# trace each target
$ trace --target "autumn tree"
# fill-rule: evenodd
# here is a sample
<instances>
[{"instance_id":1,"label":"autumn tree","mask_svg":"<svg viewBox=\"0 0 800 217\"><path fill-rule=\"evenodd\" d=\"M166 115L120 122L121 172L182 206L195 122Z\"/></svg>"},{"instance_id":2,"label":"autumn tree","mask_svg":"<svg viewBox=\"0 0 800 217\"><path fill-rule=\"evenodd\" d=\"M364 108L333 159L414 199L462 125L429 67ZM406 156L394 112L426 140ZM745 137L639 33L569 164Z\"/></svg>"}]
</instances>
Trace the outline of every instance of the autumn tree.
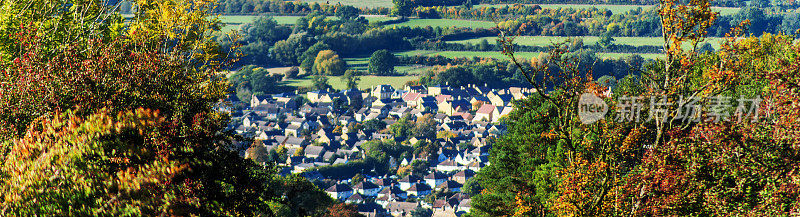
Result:
<instances>
[{"instance_id":1,"label":"autumn tree","mask_svg":"<svg viewBox=\"0 0 800 217\"><path fill-rule=\"evenodd\" d=\"M346 67L345 63L334 51L330 50L323 50L318 53L314 61L314 73L326 75L332 75L336 76L344 74Z\"/></svg>"},{"instance_id":2,"label":"autumn tree","mask_svg":"<svg viewBox=\"0 0 800 217\"><path fill-rule=\"evenodd\" d=\"M209 13L214 5L206 1L136 1L136 13L128 20L123 19L108 2L51 0L45 1L7 1L0 10L0 57L0 151L0 192L5 198L0 204L0 216L112 216L137 215L281 216L277 210L287 210L304 215L318 215L331 203L329 196L315 188L294 188L293 185L313 185L303 180L286 180L268 169L238 155L238 147L233 145L234 137L225 131L229 117L211 109L227 96L228 85L221 72L233 59L228 50L221 50L211 33L219 29L219 21ZM298 194L306 198L318 198L317 204L299 208L293 202Z\"/></svg>"},{"instance_id":3,"label":"autumn tree","mask_svg":"<svg viewBox=\"0 0 800 217\"><path fill-rule=\"evenodd\" d=\"M299 58L300 58L300 63L301 63L300 67L304 72L309 73L313 72L313 71L315 60L320 51L327 50L331 50L330 46L322 42L317 42L306 50L302 54Z\"/></svg>"},{"instance_id":4,"label":"autumn tree","mask_svg":"<svg viewBox=\"0 0 800 217\"><path fill-rule=\"evenodd\" d=\"M517 61L513 49L513 37L500 36L505 53L520 70L524 77L535 89L536 94L528 99L514 103L516 109L506 120L509 132L495 143L490 158L492 164L481 170L477 177L484 189L482 194L475 197L476 214L493 216L508 215L528 216L533 215L560 215L579 216L624 215L636 206L618 199L628 197L624 175L641 161L636 156L650 146L644 145L659 140L662 119L656 117L654 121L641 125L637 122L615 121L615 112L622 108L614 107L610 108L606 117L586 124L578 118L578 98L584 93L593 95L607 104L631 93L622 92L628 88L617 88L611 97L602 94L608 87L593 81L591 67L586 67L583 57L569 53L577 51L574 42L557 43L546 57L526 66ZM674 67L663 70L655 69L648 74L660 78L686 77L681 71L680 59L694 54L680 52L683 41L691 41L693 45L702 40L702 32L713 22L714 14L708 10L708 5L701 1L693 1L683 9L676 9L662 3L664 19L665 48L675 50L668 52L667 62ZM676 85L675 79L656 84ZM679 90L674 86L663 86L661 90ZM654 97L654 92L644 93ZM675 34L680 42L675 42ZM547 89L553 90L544 94Z\"/></svg>"},{"instance_id":5,"label":"autumn tree","mask_svg":"<svg viewBox=\"0 0 800 217\"><path fill-rule=\"evenodd\" d=\"M339 203L332 206L328 209L328 212L322 217L362 217L365 216L357 212L357 210L356 205L343 203Z\"/></svg>"},{"instance_id":6,"label":"autumn tree","mask_svg":"<svg viewBox=\"0 0 800 217\"><path fill-rule=\"evenodd\" d=\"M666 0L658 6L664 41L665 56L649 65L640 75L629 75L619 80L610 96L601 94L605 84L594 82L571 62L556 46L547 59L538 59L530 67L517 63L508 37L501 37L506 53L538 92L528 99L515 102L515 111L505 120L509 131L494 143L489 165L476 176L483 192L473 197L474 216L517 216L550 215L587 216L712 216L723 215L746 216L782 216L797 212L800 208L796 168L798 164L797 131L798 112L793 108L798 99L794 89L799 85L795 75L798 49L792 37L767 35L760 38L742 38L742 25L733 29L717 52L703 52L701 45L718 14L710 9L709 1L696 0L684 2ZM591 123L579 123L574 102L579 93L592 93L610 106L606 117ZM651 107L640 107L641 118L625 120L626 106L620 102L631 97L650 100ZM694 106L689 103L700 104L697 115L684 113ZM740 113L752 106L768 109ZM553 89L544 94L543 89Z\"/></svg>"}]
</instances>

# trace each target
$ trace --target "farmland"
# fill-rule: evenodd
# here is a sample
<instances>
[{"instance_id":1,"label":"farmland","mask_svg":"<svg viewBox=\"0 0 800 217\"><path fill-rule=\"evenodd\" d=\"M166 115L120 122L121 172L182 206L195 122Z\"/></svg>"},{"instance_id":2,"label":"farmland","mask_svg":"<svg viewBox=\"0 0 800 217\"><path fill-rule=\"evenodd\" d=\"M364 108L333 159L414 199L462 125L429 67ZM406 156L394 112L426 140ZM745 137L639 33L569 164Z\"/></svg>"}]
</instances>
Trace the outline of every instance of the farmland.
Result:
<instances>
[{"instance_id":1,"label":"farmland","mask_svg":"<svg viewBox=\"0 0 800 217\"><path fill-rule=\"evenodd\" d=\"M221 22L227 25L222 29L223 32L227 32L234 29L238 29L242 24L254 22L253 21L259 16L255 15L227 15L223 16L220 16ZM298 19L299 19L303 16L272 16L278 24L285 25L294 25ZM394 19L393 17L368 15L363 16L370 22L383 21ZM337 17L331 16L327 19L338 19Z\"/></svg>"},{"instance_id":2,"label":"farmland","mask_svg":"<svg viewBox=\"0 0 800 217\"><path fill-rule=\"evenodd\" d=\"M377 8L381 7L390 8L394 6L391 0L302 0L308 2L316 2L321 4L326 3L334 5L340 3L343 5L349 5L361 8Z\"/></svg>"},{"instance_id":3,"label":"farmland","mask_svg":"<svg viewBox=\"0 0 800 217\"><path fill-rule=\"evenodd\" d=\"M435 27L455 27L478 28L490 28L495 26L495 23L486 21L460 20L450 19L409 19L408 21L400 23L389 25L390 26L399 26L422 27L428 26Z\"/></svg>"},{"instance_id":4,"label":"farmland","mask_svg":"<svg viewBox=\"0 0 800 217\"><path fill-rule=\"evenodd\" d=\"M346 62L349 69L354 69L364 71L368 71L369 57L358 57L356 58L343 58ZM403 74L411 75L415 74L419 74L429 68L431 67L426 66L420 66L405 65L397 66L396 65L395 69L398 73Z\"/></svg>"},{"instance_id":5,"label":"farmland","mask_svg":"<svg viewBox=\"0 0 800 217\"><path fill-rule=\"evenodd\" d=\"M229 24L240 24L251 23L259 16L255 15L227 15L225 16L221 16L221 22ZM272 16L278 24L286 25L290 25L295 24L298 19L303 16ZM336 17L331 17L328 19L336 19Z\"/></svg>"},{"instance_id":6,"label":"farmland","mask_svg":"<svg viewBox=\"0 0 800 217\"><path fill-rule=\"evenodd\" d=\"M502 53L494 51L480 52L482 51L438 51L416 50L398 53L396 55L412 56L416 55L427 56L431 56L438 55L450 58L461 58L465 57L469 58L474 57L488 58L503 59L508 59ZM516 55L520 58L526 58L526 59L540 55L539 52L517 52Z\"/></svg>"},{"instance_id":7,"label":"farmland","mask_svg":"<svg viewBox=\"0 0 800 217\"><path fill-rule=\"evenodd\" d=\"M360 80L358 83L358 89L365 89L382 84L388 84L396 88L402 88L409 81L415 80L419 78L418 76L360 76ZM311 77L307 75L307 77L285 81L283 83L290 86L300 87L311 86ZM328 76L329 80L328 81L331 86L336 89L346 89L346 84L340 78L340 76Z\"/></svg>"},{"instance_id":8,"label":"farmland","mask_svg":"<svg viewBox=\"0 0 800 217\"><path fill-rule=\"evenodd\" d=\"M651 7L656 7L653 5L600 5L578 4L539 4L540 7L545 8L563 8L586 9L592 8L605 9L610 10L614 14L619 14L639 8L645 9ZM718 11L722 15L729 15L738 13L741 8L719 7L712 7L712 10ZM481 4L476 7L497 7L510 6L513 4Z\"/></svg>"},{"instance_id":9,"label":"farmland","mask_svg":"<svg viewBox=\"0 0 800 217\"><path fill-rule=\"evenodd\" d=\"M623 13L632 10L639 8L648 7L652 6L632 5L597 5L575 4L539 4L540 7L545 8L564 8L585 9L594 8L603 9L607 9L611 11L615 14ZM481 4L476 7L498 7L511 6L514 4Z\"/></svg>"},{"instance_id":10,"label":"farmland","mask_svg":"<svg viewBox=\"0 0 800 217\"><path fill-rule=\"evenodd\" d=\"M468 58L475 57L486 58L505 59L509 58L497 51L439 51L417 50L403 52L397 53L397 55L412 56L416 55L427 56L431 56L438 55L450 58ZM634 53L597 53L597 56L603 58L618 58L626 56L634 55ZM516 52L515 56L520 59L528 59L539 56L541 52ZM647 54L639 53L639 55L647 59L654 59L659 58L662 54Z\"/></svg>"},{"instance_id":11,"label":"farmland","mask_svg":"<svg viewBox=\"0 0 800 217\"><path fill-rule=\"evenodd\" d=\"M568 39L570 37L550 36L519 36L515 38L514 42L519 45L532 46L547 46L552 45L553 42L562 42ZM659 46L663 45L663 39L660 37L614 37L614 44L637 46ZM466 43L477 44L482 40L486 40L493 44L498 37L483 37L472 39L453 41L448 42L466 44ZM600 37L594 36L582 36L580 37L585 45L591 45L597 43ZM705 41L709 43L716 49L719 49L719 43L722 42L721 38L710 38Z\"/></svg>"}]
</instances>

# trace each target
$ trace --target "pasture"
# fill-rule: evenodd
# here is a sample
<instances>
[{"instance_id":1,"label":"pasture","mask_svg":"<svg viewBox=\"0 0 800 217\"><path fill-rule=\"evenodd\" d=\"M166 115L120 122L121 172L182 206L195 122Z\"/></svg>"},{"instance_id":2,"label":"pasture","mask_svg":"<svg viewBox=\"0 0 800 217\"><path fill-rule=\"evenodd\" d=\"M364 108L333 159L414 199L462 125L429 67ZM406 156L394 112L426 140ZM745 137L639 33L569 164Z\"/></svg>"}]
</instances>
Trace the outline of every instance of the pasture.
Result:
<instances>
[{"instance_id":1,"label":"pasture","mask_svg":"<svg viewBox=\"0 0 800 217\"><path fill-rule=\"evenodd\" d=\"M224 16L220 16L222 22L228 24L240 25L241 24L250 23L256 20L260 16L256 15L226 15ZM295 24L297 20L304 16L272 16L278 24L285 25L291 25ZM337 19L339 18L333 17L328 17L328 19Z\"/></svg>"},{"instance_id":2,"label":"pasture","mask_svg":"<svg viewBox=\"0 0 800 217\"><path fill-rule=\"evenodd\" d=\"M618 14L633 10L639 8L653 7L652 6L642 5L600 5L578 4L539 4L540 7L545 8L555 9L560 8L588 9L592 8L605 9L610 10L614 14ZM476 7L488 7L495 8L507 6L511 7L514 4L481 4ZM534 5L532 4L525 4L528 5Z\"/></svg>"},{"instance_id":3,"label":"pasture","mask_svg":"<svg viewBox=\"0 0 800 217\"><path fill-rule=\"evenodd\" d=\"M350 5L355 7L364 8L380 8L378 7L390 8L394 6L391 0L302 0L308 2L316 2L322 4L329 4L334 5L340 3L343 5Z\"/></svg>"},{"instance_id":4,"label":"pasture","mask_svg":"<svg viewBox=\"0 0 800 217\"><path fill-rule=\"evenodd\" d=\"M246 23L250 23L254 21L259 15L223 15L225 16L220 16L221 22L225 24L226 26L222 28L222 32L228 32L235 29L238 30L241 25ZM278 24L283 25L294 25L302 16L272 16ZM391 17L374 15L364 15L365 19L366 19L370 22L387 21L395 18ZM338 17L330 16L326 19L338 19Z\"/></svg>"},{"instance_id":5,"label":"pasture","mask_svg":"<svg viewBox=\"0 0 800 217\"><path fill-rule=\"evenodd\" d=\"M507 60L509 58L498 51L439 51L417 50L396 53L396 55L415 56L413 55L431 56L438 55L450 58L470 58L474 57L487 58L491 58L503 60ZM619 58L636 54L641 56L646 59L655 59L660 58L663 54L635 53L597 53L597 56L603 58ZM516 52L515 55L517 59L528 59L539 56L541 52Z\"/></svg>"},{"instance_id":6,"label":"pasture","mask_svg":"<svg viewBox=\"0 0 800 217\"><path fill-rule=\"evenodd\" d=\"M399 26L422 27L429 26L434 27L452 27L475 28L490 28L495 27L495 23L486 21L463 20L449 19L409 19L408 21L400 23L390 25L387 27Z\"/></svg>"},{"instance_id":7,"label":"pasture","mask_svg":"<svg viewBox=\"0 0 800 217\"><path fill-rule=\"evenodd\" d=\"M368 71L369 57L352 57L350 58L343 58L346 62L349 69L354 69L359 70L364 72ZM395 67L395 71L401 74L411 75L416 74L420 74L429 68L429 66L413 65L401 65Z\"/></svg>"},{"instance_id":8,"label":"pasture","mask_svg":"<svg viewBox=\"0 0 800 217\"><path fill-rule=\"evenodd\" d=\"M527 46L548 46L555 42L562 42L571 37L551 36L519 36L514 39L515 44ZM663 38L659 37L614 37L614 43L620 45L643 46L663 46ZM482 37L480 38L476 38L464 40L450 41L447 42L453 43L466 44L466 43L477 44L482 40L487 40L490 44L494 44L497 38L498 37ZM582 38L584 45L592 45L598 42L599 37L595 36L580 36L572 38ZM708 38L705 42L710 43L715 49L719 49L722 38Z\"/></svg>"},{"instance_id":9,"label":"pasture","mask_svg":"<svg viewBox=\"0 0 800 217\"><path fill-rule=\"evenodd\" d=\"M605 9L609 10L614 14L619 14L623 13L639 8L646 9L651 7L655 7L655 5L602 5L580 4L539 4L540 7L553 9L562 8L587 9L592 8ZM721 15L730 15L738 13L741 8L723 7L712 7L712 10L720 12ZM476 7L498 7L511 6L514 4L481 4ZM534 5L532 4L525 4L528 5Z\"/></svg>"},{"instance_id":10,"label":"pasture","mask_svg":"<svg viewBox=\"0 0 800 217\"><path fill-rule=\"evenodd\" d=\"M475 57L484 58L509 59L504 55L497 51L438 51L416 50L397 53L397 55L412 56L416 55L427 56L433 56L438 55L449 58L470 58ZM516 57L520 59L529 59L533 57L539 56L540 52L516 52Z\"/></svg>"}]
</instances>

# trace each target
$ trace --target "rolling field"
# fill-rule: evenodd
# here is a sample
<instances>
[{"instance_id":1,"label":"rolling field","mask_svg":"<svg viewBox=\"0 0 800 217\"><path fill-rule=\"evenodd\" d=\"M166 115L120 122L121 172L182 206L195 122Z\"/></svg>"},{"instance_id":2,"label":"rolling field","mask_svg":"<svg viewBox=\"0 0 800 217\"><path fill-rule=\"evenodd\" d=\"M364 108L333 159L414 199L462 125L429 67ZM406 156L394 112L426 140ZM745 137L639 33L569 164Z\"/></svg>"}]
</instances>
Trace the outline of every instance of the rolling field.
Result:
<instances>
[{"instance_id":1,"label":"rolling field","mask_svg":"<svg viewBox=\"0 0 800 217\"><path fill-rule=\"evenodd\" d=\"M343 58L346 62L349 69L354 69L362 71L368 71L369 57L358 57L356 58ZM394 67L396 72L406 74L408 75L419 74L429 68L429 66L413 65L403 65Z\"/></svg>"},{"instance_id":2,"label":"rolling field","mask_svg":"<svg viewBox=\"0 0 800 217\"><path fill-rule=\"evenodd\" d=\"M564 8L585 9L594 8L603 9L607 9L611 11L615 14L619 14L642 7L651 7L653 6L631 5L599 5L577 4L539 4L540 7L545 8ZM476 7L492 7L494 8L499 7L503 7L507 5L510 7L514 4L481 4ZM525 4L528 5L533 5L531 4Z\"/></svg>"},{"instance_id":3,"label":"rolling field","mask_svg":"<svg viewBox=\"0 0 800 217\"><path fill-rule=\"evenodd\" d=\"M463 20L447 19L411 19L405 22L389 25L389 27L396 26L400 26L423 27L427 26L436 27L458 27L481 28L490 28L495 26L494 22L482 21Z\"/></svg>"},{"instance_id":4,"label":"rolling field","mask_svg":"<svg viewBox=\"0 0 800 217\"><path fill-rule=\"evenodd\" d=\"M568 39L568 37L552 36L518 36L514 41L517 45L536 46L547 46L552 45L552 42L562 42ZM659 46L663 45L663 39L660 37L614 37L614 44L637 46ZM495 43L497 37L482 37L472 39L453 41L449 41L447 42L464 44L467 43L476 44L485 39L491 44ZM581 36L585 45L594 45L599 39L599 37L593 36ZM719 49L720 45L719 44L723 40L720 38L709 38L705 41L709 43L716 49Z\"/></svg>"},{"instance_id":5,"label":"rolling field","mask_svg":"<svg viewBox=\"0 0 800 217\"><path fill-rule=\"evenodd\" d=\"M664 57L664 54L643 53L597 53L597 57L604 58L608 58L617 59L623 57L630 56L635 54L641 56L645 59L659 59Z\"/></svg>"},{"instance_id":6,"label":"rolling field","mask_svg":"<svg viewBox=\"0 0 800 217\"><path fill-rule=\"evenodd\" d=\"M223 23L232 24L239 24L250 23L254 21L258 16L254 15L228 15L224 16L220 16ZM298 19L303 16L273 16L277 23L283 25L291 25L295 24ZM328 17L328 19L337 19L339 18L333 17Z\"/></svg>"},{"instance_id":7,"label":"rolling field","mask_svg":"<svg viewBox=\"0 0 800 217\"><path fill-rule=\"evenodd\" d=\"M255 15L226 15L224 16L220 16L221 21L227 25L221 29L223 32L227 32L231 30L237 29L243 24L252 22L259 16ZM277 23L281 25L294 25L299 18L304 16L273 16ZM372 15L366 15L364 16L369 22L384 21L395 19L392 17ZM330 16L326 19L338 19L338 17Z\"/></svg>"},{"instance_id":8,"label":"rolling field","mask_svg":"<svg viewBox=\"0 0 800 217\"><path fill-rule=\"evenodd\" d=\"M450 58L461 58L465 57L469 58L474 57L490 58L501 59L507 59L507 57L501 53L496 51L488 51L484 52L476 51L438 51L416 50L411 51L396 53L398 55L411 56L418 55L427 56L431 56L438 55ZM533 57L539 56L540 52L517 52L515 57L520 58L529 59Z\"/></svg>"},{"instance_id":9,"label":"rolling field","mask_svg":"<svg viewBox=\"0 0 800 217\"><path fill-rule=\"evenodd\" d=\"M350 5L356 7L363 8L361 7L370 8L374 8L383 7L390 8L394 6L391 0L302 0L308 2L316 2L321 4L326 3L333 5L340 3L343 5Z\"/></svg>"},{"instance_id":10,"label":"rolling field","mask_svg":"<svg viewBox=\"0 0 800 217\"><path fill-rule=\"evenodd\" d=\"M407 81L415 80L419 78L418 76L360 76L361 79L358 83L358 88L363 89L368 88L382 84L388 84L396 88L402 88ZM297 87L308 86L312 85L310 76L304 78L288 80L283 82L284 84ZM346 84L340 78L340 76L329 76L328 82L333 88L338 89L346 89Z\"/></svg>"},{"instance_id":11,"label":"rolling field","mask_svg":"<svg viewBox=\"0 0 800 217\"><path fill-rule=\"evenodd\" d=\"M450 58L461 58L465 57L469 58L473 57L492 58L504 60L509 58L502 54L498 51L487 51L483 52L477 51L438 51L416 50L403 52L397 53L395 54L400 55L404 55L408 56L419 55L428 56L439 55ZM655 54L633 53L597 53L597 57L608 58L617 58L637 54L647 59L653 59L660 58L663 54ZM539 56L540 52L516 52L515 54L518 59L528 59Z\"/></svg>"},{"instance_id":12,"label":"rolling field","mask_svg":"<svg viewBox=\"0 0 800 217\"><path fill-rule=\"evenodd\" d=\"M540 7L545 8L564 8L585 9L592 8L605 9L609 10L614 14L620 14L632 10L639 8L643 8L643 9L656 6L652 5L600 5L578 4L539 4ZM722 15L730 15L738 13L741 8L719 7L712 7L712 10L718 11ZM514 4L481 4L476 7L502 7L507 5L510 6ZM531 3L526 5L532 5Z\"/></svg>"}]
</instances>

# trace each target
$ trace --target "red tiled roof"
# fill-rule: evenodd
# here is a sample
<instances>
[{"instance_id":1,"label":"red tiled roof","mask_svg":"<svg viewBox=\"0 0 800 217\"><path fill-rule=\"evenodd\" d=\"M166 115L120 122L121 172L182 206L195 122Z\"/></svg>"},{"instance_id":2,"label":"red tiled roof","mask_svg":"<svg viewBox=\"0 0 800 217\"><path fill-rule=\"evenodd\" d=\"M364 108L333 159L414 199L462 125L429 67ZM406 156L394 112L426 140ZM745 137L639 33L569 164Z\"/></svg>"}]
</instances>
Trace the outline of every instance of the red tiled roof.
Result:
<instances>
[{"instance_id":1,"label":"red tiled roof","mask_svg":"<svg viewBox=\"0 0 800 217\"><path fill-rule=\"evenodd\" d=\"M485 104L481 106L476 113L487 114L491 114L494 110L495 108L496 107L490 104Z\"/></svg>"}]
</instances>

